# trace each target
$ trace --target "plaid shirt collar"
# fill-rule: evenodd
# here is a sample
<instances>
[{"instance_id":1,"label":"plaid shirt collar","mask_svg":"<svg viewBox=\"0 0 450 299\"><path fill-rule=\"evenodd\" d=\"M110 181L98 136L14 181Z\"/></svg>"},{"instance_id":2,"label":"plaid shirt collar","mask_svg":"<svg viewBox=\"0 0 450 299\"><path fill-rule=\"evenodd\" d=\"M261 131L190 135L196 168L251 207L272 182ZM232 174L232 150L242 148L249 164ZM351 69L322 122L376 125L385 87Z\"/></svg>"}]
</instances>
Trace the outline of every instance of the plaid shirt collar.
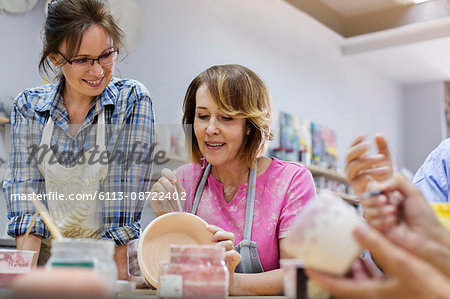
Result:
<instances>
[{"instance_id":1,"label":"plaid shirt collar","mask_svg":"<svg viewBox=\"0 0 450 299\"><path fill-rule=\"evenodd\" d=\"M61 127L64 131L68 132L69 118L67 110L62 100L62 93L65 81L63 77L57 84L52 85L49 95L45 100L34 108L35 111L42 112L49 111L51 117L57 125ZM80 129L84 128L93 122L93 118L101 112L104 105L115 105L119 95L119 91L114 83L117 79L113 78L102 93L94 99L85 121Z\"/></svg>"}]
</instances>

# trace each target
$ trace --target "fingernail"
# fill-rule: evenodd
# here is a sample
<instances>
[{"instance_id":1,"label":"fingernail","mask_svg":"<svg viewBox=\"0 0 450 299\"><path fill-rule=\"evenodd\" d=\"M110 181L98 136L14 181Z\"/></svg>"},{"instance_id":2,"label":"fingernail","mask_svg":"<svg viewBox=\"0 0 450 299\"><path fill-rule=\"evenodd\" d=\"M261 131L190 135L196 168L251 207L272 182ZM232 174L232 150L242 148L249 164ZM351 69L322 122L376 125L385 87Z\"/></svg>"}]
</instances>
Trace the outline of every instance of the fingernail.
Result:
<instances>
[{"instance_id":1,"label":"fingernail","mask_svg":"<svg viewBox=\"0 0 450 299\"><path fill-rule=\"evenodd\" d=\"M367 235L367 231L368 231L366 226L364 225L359 225L361 226L357 226L355 230L355 235L358 237L362 238L366 236Z\"/></svg>"}]
</instances>

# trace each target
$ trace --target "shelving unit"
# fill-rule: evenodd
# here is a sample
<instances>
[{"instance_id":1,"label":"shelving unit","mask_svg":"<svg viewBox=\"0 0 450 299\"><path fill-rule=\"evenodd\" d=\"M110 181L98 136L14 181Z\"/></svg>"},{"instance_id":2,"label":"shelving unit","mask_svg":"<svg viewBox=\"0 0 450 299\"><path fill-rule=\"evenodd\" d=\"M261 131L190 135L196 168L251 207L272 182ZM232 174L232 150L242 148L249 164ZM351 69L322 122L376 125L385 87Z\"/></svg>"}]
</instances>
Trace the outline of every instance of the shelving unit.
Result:
<instances>
[{"instance_id":1,"label":"shelving unit","mask_svg":"<svg viewBox=\"0 0 450 299\"><path fill-rule=\"evenodd\" d=\"M318 166L312 165L305 165L301 163L297 162L296 163L303 165L308 168L311 172L313 176L322 176L326 178L337 182L342 184L349 185L345 175L332 170L322 168ZM153 181L156 181L159 177L160 173L159 173L162 168L166 168L175 169L185 164L190 163L190 160L186 157L175 155L170 153L166 153L166 158L170 161L166 164L155 168L159 171L154 171ZM343 199L349 203L354 205L358 204L357 196L340 192L332 191L327 189L323 189L317 188L317 192L322 190L326 190Z\"/></svg>"},{"instance_id":2,"label":"shelving unit","mask_svg":"<svg viewBox=\"0 0 450 299\"><path fill-rule=\"evenodd\" d=\"M4 132L5 130L5 126L3 126L10 123L10 118L2 116L0 116L0 131Z\"/></svg>"},{"instance_id":3,"label":"shelving unit","mask_svg":"<svg viewBox=\"0 0 450 299\"><path fill-rule=\"evenodd\" d=\"M325 190L328 192L331 192L332 194L337 196L341 198L347 202L353 205L355 205L359 204L359 202L356 195L347 194L345 193L333 191L327 189L323 189L317 188L317 192L319 193L320 191Z\"/></svg>"},{"instance_id":4,"label":"shelving unit","mask_svg":"<svg viewBox=\"0 0 450 299\"><path fill-rule=\"evenodd\" d=\"M10 118L2 116L0 116L0 125L1 125L5 124L10 123Z\"/></svg>"},{"instance_id":5,"label":"shelving unit","mask_svg":"<svg viewBox=\"0 0 450 299\"><path fill-rule=\"evenodd\" d=\"M333 181L335 181L341 184L349 185L348 181L344 175L333 170L325 169L315 165L307 165L297 162L296 162L308 168L311 172L314 177L318 177L321 176ZM343 199L349 203L353 205L357 205L358 203L356 195L349 194L341 192L331 191L333 190L323 189L317 188L317 192L320 192L321 190L325 190Z\"/></svg>"},{"instance_id":6,"label":"shelving unit","mask_svg":"<svg viewBox=\"0 0 450 299\"><path fill-rule=\"evenodd\" d=\"M326 169L313 165L303 165L305 166L309 169L314 176L323 176L327 178L338 182L344 184L348 185L348 182L345 176L346 175L344 175L332 170Z\"/></svg>"}]
</instances>

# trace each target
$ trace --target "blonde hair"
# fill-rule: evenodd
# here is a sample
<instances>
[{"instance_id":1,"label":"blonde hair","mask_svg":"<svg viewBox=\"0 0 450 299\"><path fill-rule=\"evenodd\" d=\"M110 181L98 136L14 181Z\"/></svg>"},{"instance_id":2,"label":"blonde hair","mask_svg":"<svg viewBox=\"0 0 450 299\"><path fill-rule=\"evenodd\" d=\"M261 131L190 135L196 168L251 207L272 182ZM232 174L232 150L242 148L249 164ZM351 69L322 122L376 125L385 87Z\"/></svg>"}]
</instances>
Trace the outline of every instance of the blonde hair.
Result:
<instances>
[{"instance_id":1,"label":"blonde hair","mask_svg":"<svg viewBox=\"0 0 450 299\"><path fill-rule=\"evenodd\" d=\"M241 161L245 162L249 167L255 167L255 162L265 151L270 140L273 140L274 136L270 128L273 116L273 109L268 90L263 81L251 70L243 66L234 64L228 65L217 65L209 68L198 75L191 83L188 88L184 99L183 108L183 117L182 121L184 128L192 153L192 159L194 163L200 163L202 157L195 134L191 134L190 129L194 122L196 105L196 94L198 89L202 86L206 87L217 106L225 113L235 118L242 118L246 119L248 130L251 132L245 136L244 143L242 150Z\"/></svg>"}]
</instances>

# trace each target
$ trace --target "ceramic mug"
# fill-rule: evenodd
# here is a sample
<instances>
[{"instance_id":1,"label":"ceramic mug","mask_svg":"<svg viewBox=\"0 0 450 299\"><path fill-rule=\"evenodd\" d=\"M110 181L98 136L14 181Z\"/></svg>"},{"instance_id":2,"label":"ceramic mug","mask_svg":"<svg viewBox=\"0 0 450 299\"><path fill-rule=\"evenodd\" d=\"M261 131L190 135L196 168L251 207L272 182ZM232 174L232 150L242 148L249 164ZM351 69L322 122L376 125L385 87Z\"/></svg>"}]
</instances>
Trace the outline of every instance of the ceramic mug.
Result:
<instances>
[{"instance_id":1,"label":"ceramic mug","mask_svg":"<svg viewBox=\"0 0 450 299\"><path fill-rule=\"evenodd\" d=\"M327 192L322 192L318 197L310 200L299 215L289 232L284 245L284 248L288 254L303 261L306 267L326 272L337 275L344 275L349 269L352 263L361 251L360 247L354 238L353 233L355 228L360 225L364 225L364 221L357 213L355 209L340 198Z\"/></svg>"}]
</instances>

